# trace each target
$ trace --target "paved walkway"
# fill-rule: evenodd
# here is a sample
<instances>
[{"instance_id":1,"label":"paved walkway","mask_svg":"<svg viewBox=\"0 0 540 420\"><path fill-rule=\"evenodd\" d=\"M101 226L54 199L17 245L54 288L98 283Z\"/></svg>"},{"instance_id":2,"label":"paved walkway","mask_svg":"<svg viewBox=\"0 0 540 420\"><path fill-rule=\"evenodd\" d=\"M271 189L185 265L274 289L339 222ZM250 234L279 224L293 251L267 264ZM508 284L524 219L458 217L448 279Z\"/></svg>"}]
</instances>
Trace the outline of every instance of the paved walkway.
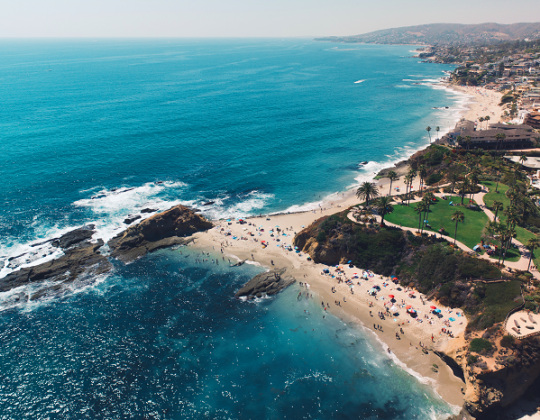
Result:
<instances>
[{"instance_id":1,"label":"paved walkway","mask_svg":"<svg viewBox=\"0 0 540 420\"><path fill-rule=\"evenodd\" d=\"M527 271L530 254L526 247L520 242L513 238L511 242L518 247L521 256L519 261L513 262L505 261L504 266L514 270ZM423 231L429 234L440 237L455 245L464 251L479 258L487 260L493 263L497 261L496 259L490 258L488 254L486 253L479 255L466 245L459 241L455 241L452 237L431 231L427 230ZM477 202L482 210L483 210L490 220L494 220L494 214L486 206L483 199L487 191L483 190L480 192L473 195L473 199ZM385 225L398 228L416 233L418 233L418 228L401 226L385 221ZM531 266L531 273L536 279L540 280L540 275L532 261ZM353 212L349 212L348 218L355 223L359 223L353 218ZM446 193L434 193L434 196L441 198ZM410 201L410 203L413 203L421 201L420 197ZM381 219L380 216L375 216L376 220L380 223Z\"/></svg>"}]
</instances>

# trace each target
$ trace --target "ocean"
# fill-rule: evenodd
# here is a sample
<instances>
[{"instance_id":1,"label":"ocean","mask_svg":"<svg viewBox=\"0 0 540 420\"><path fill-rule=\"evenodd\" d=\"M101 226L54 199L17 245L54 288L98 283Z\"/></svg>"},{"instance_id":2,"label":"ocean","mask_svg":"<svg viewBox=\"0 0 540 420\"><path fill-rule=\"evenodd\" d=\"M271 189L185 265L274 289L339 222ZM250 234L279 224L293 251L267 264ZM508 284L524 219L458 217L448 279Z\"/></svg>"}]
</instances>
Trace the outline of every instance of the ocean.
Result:
<instances>
[{"instance_id":1,"label":"ocean","mask_svg":"<svg viewBox=\"0 0 540 420\"><path fill-rule=\"evenodd\" d=\"M352 45L321 43L300 39L193 39L127 40L0 40L0 175L0 277L15 269L56 258L60 251L47 244L31 246L88 223L96 224L96 238L107 240L126 227L122 220L148 207L162 210L179 203L201 208L208 218L232 217L315 208L322 199L342 192L429 143L426 126L447 131L462 111L466 98L445 89L438 81L451 66L419 63L410 46ZM323 318L316 300L297 301L294 286L274 298L251 303L234 300L234 291L263 268L251 265L233 269L223 266L197 264L191 250L162 250L128 265L116 264L112 275L77 282L70 293L36 302L13 302L13 292L0 293L0 397L0 419L47 418L249 419L318 418L441 419L453 410L424 383L395 366L369 334L328 314ZM30 294L35 286L15 291Z\"/></svg>"}]
</instances>

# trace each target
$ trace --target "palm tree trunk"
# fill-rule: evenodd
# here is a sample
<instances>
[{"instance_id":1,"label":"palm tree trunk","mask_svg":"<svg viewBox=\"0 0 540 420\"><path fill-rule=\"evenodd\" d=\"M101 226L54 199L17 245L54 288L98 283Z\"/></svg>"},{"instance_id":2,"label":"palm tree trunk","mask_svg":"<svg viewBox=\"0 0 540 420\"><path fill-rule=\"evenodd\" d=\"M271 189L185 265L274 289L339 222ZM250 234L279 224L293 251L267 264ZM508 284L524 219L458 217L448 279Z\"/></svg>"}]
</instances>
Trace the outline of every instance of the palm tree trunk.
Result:
<instances>
[{"instance_id":1,"label":"palm tree trunk","mask_svg":"<svg viewBox=\"0 0 540 420\"><path fill-rule=\"evenodd\" d=\"M498 209L497 208L494 218L494 222L496 222L497 217L498 213Z\"/></svg>"},{"instance_id":2,"label":"palm tree trunk","mask_svg":"<svg viewBox=\"0 0 540 420\"><path fill-rule=\"evenodd\" d=\"M419 222L418 231L420 231L421 222L422 216L422 212L420 212L419 215Z\"/></svg>"},{"instance_id":3,"label":"palm tree trunk","mask_svg":"<svg viewBox=\"0 0 540 420\"><path fill-rule=\"evenodd\" d=\"M531 270L530 269L530 267L533 255L533 250L535 249L530 249L530 257L528 265L528 267L527 271Z\"/></svg>"},{"instance_id":4,"label":"palm tree trunk","mask_svg":"<svg viewBox=\"0 0 540 420\"><path fill-rule=\"evenodd\" d=\"M388 195L390 196L391 195L392 187L392 180L390 180L390 184L389 193Z\"/></svg>"},{"instance_id":5,"label":"palm tree trunk","mask_svg":"<svg viewBox=\"0 0 540 420\"><path fill-rule=\"evenodd\" d=\"M508 241L505 246L505 250L503 254L502 264L504 265L505 260L506 256L506 252L508 248Z\"/></svg>"},{"instance_id":6,"label":"palm tree trunk","mask_svg":"<svg viewBox=\"0 0 540 420\"><path fill-rule=\"evenodd\" d=\"M454 241L454 245L456 245L457 232L458 222L456 219L455 234Z\"/></svg>"}]
</instances>

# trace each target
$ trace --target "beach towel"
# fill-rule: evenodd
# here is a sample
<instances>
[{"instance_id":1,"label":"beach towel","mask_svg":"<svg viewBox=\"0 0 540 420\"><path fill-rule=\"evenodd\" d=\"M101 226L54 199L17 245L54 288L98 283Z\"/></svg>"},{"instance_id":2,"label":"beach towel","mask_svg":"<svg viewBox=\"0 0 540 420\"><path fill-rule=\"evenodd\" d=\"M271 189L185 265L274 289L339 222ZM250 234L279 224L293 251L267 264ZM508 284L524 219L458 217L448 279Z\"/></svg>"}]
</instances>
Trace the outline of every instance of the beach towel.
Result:
<instances>
[{"instance_id":1,"label":"beach towel","mask_svg":"<svg viewBox=\"0 0 540 420\"><path fill-rule=\"evenodd\" d=\"M450 317L449 320L453 322L456 320L452 317Z\"/></svg>"}]
</instances>

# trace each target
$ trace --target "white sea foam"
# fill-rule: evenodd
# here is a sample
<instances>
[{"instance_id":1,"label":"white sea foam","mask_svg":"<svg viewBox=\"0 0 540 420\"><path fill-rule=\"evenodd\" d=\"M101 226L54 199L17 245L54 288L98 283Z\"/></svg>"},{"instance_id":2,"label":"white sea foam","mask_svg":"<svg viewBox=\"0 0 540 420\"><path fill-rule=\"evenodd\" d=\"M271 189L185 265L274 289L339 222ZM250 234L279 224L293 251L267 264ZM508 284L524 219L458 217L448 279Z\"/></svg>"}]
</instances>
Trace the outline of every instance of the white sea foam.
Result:
<instances>
[{"instance_id":1,"label":"white sea foam","mask_svg":"<svg viewBox=\"0 0 540 420\"><path fill-rule=\"evenodd\" d=\"M358 84L363 82L366 80L359 80L353 83Z\"/></svg>"},{"instance_id":2,"label":"white sea foam","mask_svg":"<svg viewBox=\"0 0 540 420\"><path fill-rule=\"evenodd\" d=\"M216 220L226 218L235 218L251 216L258 214L256 210L263 209L274 198L273 194L264 193L259 191L251 191L239 202L231 202L230 197L219 199L214 199L214 205L201 207L203 215L213 220Z\"/></svg>"}]
</instances>

